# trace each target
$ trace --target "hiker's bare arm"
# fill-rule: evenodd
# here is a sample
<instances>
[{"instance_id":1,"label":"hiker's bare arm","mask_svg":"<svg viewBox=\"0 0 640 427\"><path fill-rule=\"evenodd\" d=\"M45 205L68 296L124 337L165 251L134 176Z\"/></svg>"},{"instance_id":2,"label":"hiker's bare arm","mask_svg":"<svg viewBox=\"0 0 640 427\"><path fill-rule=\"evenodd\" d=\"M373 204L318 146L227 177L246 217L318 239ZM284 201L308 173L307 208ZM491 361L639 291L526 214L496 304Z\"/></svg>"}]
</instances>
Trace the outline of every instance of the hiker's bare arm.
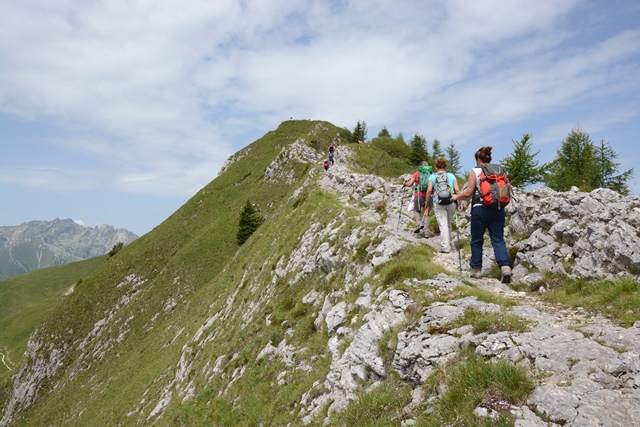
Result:
<instances>
[{"instance_id":1,"label":"hiker's bare arm","mask_svg":"<svg viewBox=\"0 0 640 427\"><path fill-rule=\"evenodd\" d=\"M470 198L473 194L474 191L476 187L476 176L473 170L470 174L467 188L462 192L453 195L453 200L459 201L462 200L466 200Z\"/></svg>"},{"instance_id":2,"label":"hiker's bare arm","mask_svg":"<svg viewBox=\"0 0 640 427\"><path fill-rule=\"evenodd\" d=\"M404 183L405 186L410 187L414 185L415 181L415 180L412 176L412 178Z\"/></svg>"}]
</instances>

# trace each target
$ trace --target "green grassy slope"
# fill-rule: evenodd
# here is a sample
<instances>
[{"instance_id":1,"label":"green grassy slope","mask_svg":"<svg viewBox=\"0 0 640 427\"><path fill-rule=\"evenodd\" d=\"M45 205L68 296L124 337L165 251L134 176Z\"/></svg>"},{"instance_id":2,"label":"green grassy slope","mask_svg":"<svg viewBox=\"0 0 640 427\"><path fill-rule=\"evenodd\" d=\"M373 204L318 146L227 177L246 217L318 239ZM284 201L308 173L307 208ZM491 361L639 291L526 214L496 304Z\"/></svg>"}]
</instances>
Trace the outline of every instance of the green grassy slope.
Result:
<instances>
[{"instance_id":1,"label":"green grassy slope","mask_svg":"<svg viewBox=\"0 0 640 427\"><path fill-rule=\"evenodd\" d=\"M418 304L407 314L411 323L420 313L420 304L430 303L425 293L402 284L405 278L433 278L444 269L430 262L434 250L424 245L405 247L397 257L375 268L372 275L361 281L354 280L369 254L367 247L379 244L375 223L363 222L354 209L345 206L334 194L321 191L317 183L323 171L320 163L331 140L342 146L345 132L324 121L288 121L236 154L236 161L157 228L121 250L83 281L50 312L31 340L33 350L24 370L15 375L22 390L34 390L38 397L34 404L26 408L8 400L13 384L6 382L0 394L0 407L11 405L20 416L10 426L133 426L268 426L301 425L303 406L319 395L331 364L328 333L315 327L319 306L301 302L312 291L350 303L352 307L366 284L378 292L390 286L407 291ZM386 424L374 419L367 425L398 425L394 413L401 413L410 400L408 386L392 374L371 398L355 402L328 425L354 425L352 420L363 421L362 411L388 414ZM399 148L393 142L383 141L379 144L352 145L355 170L394 177L414 169L403 160L389 155ZM261 216L268 218L240 248L235 240L240 210L247 200L254 202ZM317 261L313 254L324 245L336 250L337 265L330 272L317 267L308 274L301 274L305 264ZM295 142L317 150L318 161L309 163L283 158L282 150ZM350 308L345 325L357 329L362 323L362 312ZM280 164L277 181L264 180L264 173L276 158ZM391 353L392 330L379 350L386 359ZM458 381L447 366L438 377L451 376L449 389ZM326 408L309 425L320 426L327 414ZM259 354L270 345L281 349L260 358ZM470 353L466 364L479 364Z\"/></svg>"},{"instance_id":2,"label":"green grassy slope","mask_svg":"<svg viewBox=\"0 0 640 427\"><path fill-rule=\"evenodd\" d=\"M293 161L286 164L293 177L293 183L265 183L262 177L266 168L285 146L303 137L309 145L324 151L329 142L343 131L327 123L307 121L289 121L242 151L243 157L198 193L160 226L123 249L105 263L104 267L81 283L46 320L33 342L47 342L49 347L36 354L40 360L49 360L59 350L64 349L64 356L55 375L43 383L37 404L25 411L20 425L60 425L71 420L74 425L126 425L152 411L144 405L156 405L170 383L173 369L185 356L183 347L212 314L226 305L228 299L241 284L246 272L249 278L274 265L285 247L292 248L313 215L318 211L337 204L321 192L299 196L298 209L293 209L287 199L307 176L310 165ZM241 355L247 335L252 337L251 355L274 336L283 335L282 326L259 333L251 329L257 322L242 328L235 322L218 331L220 337L205 356L193 361L194 365L210 366L220 356L228 356L232 350ZM247 199L257 203L260 214L270 218L239 250L235 236L240 209ZM183 409L176 405L181 399L173 399L167 412L158 423L172 425L171 417L179 417ZM256 296L244 282L241 296L243 304ZM293 309L285 304L285 308L272 307L273 315L285 316L280 311ZM338 212L325 212L327 218L333 218ZM200 354L201 349L193 348L190 355ZM3 392L6 398L9 388L7 384ZM255 312L263 320L265 314ZM294 217L284 218L291 211ZM203 387L205 379L197 380Z\"/></svg>"},{"instance_id":3,"label":"green grassy slope","mask_svg":"<svg viewBox=\"0 0 640 427\"><path fill-rule=\"evenodd\" d=\"M89 276L101 266L107 259L106 255L59 266L46 268L23 274L0 281L0 353L4 354L6 363L10 368L15 368L25 350L29 335L44 318L46 314L57 305L65 292L80 280ZM0 382L4 382L13 373L3 364L0 368Z\"/></svg>"}]
</instances>

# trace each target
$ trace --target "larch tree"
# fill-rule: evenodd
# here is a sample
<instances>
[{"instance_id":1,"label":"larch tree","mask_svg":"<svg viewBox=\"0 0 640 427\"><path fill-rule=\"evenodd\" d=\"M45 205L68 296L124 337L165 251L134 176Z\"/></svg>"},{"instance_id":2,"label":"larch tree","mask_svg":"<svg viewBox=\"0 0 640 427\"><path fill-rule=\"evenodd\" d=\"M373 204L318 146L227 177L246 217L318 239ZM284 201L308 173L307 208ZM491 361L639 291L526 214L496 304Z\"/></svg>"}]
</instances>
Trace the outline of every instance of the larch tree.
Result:
<instances>
[{"instance_id":1,"label":"larch tree","mask_svg":"<svg viewBox=\"0 0 640 427\"><path fill-rule=\"evenodd\" d=\"M442 150L440 141L436 138L435 138L432 143L432 149L431 151L434 159L436 159L439 157L445 157L445 153Z\"/></svg>"},{"instance_id":2,"label":"larch tree","mask_svg":"<svg viewBox=\"0 0 640 427\"><path fill-rule=\"evenodd\" d=\"M390 133L389 132L386 127L387 126L383 126L382 130L378 133L378 137L391 137Z\"/></svg>"},{"instance_id":3,"label":"larch tree","mask_svg":"<svg viewBox=\"0 0 640 427\"><path fill-rule=\"evenodd\" d=\"M362 123L359 119L358 121L354 128L352 132L353 141L354 143L365 142L367 134L367 126L365 121L362 121Z\"/></svg>"},{"instance_id":4,"label":"larch tree","mask_svg":"<svg viewBox=\"0 0 640 427\"><path fill-rule=\"evenodd\" d=\"M521 140L517 141L512 139L514 146L513 152L502 160L500 162L509 177L511 185L515 187L522 188L535 183L543 181L545 177L544 167L539 166L539 162L535 158L540 152L531 153L532 146L531 135L525 132Z\"/></svg>"},{"instance_id":5,"label":"larch tree","mask_svg":"<svg viewBox=\"0 0 640 427\"><path fill-rule=\"evenodd\" d=\"M601 139L600 143L595 145L595 155L599 173L596 178L594 183L596 187L607 188L618 192L623 195L628 195L630 192L627 182L632 178L634 169L633 168L617 175L620 164L613 161L618 158L618 153L615 152L608 141Z\"/></svg>"},{"instance_id":6,"label":"larch tree","mask_svg":"<svg viewBox=\"0 0 640 427\"><path fill-rule=\"evenodd\" d=\"M429 161L429 157L427 149L427 141L423 136L416 133L410 142L410 146L412 150L410 158L411 163L417 166L420 162L424 160Z\"/></svg>"},{"instance_id":7,"label":"larch tree","mask_svg":"<svg viewBox=\"0 0 640 427\"><path fill-rule=\"evenodd\" d=\"M460 172L461 167L460 158L460 153L455 147L455 145L452 141L449 146L446 147L445 152L445 158L447 158L448 164L448 171L457 176Z\"/></svg>"},{"instance_id":8,"label":"larch tree","mask_svg":"<svg viewBox=\"0 0 640 427\"><path fill-rule=\"evenodd\" d=\"M594 188L594 178L599 175L597 158L594 145L588 134L581 129L577 127L570 132L557 151L555 159L548 164L548 169L544 181L547 186L557 191L567 191L573 186L579 187L581 191L590 191Z\"/></svg>"}]
</instances>

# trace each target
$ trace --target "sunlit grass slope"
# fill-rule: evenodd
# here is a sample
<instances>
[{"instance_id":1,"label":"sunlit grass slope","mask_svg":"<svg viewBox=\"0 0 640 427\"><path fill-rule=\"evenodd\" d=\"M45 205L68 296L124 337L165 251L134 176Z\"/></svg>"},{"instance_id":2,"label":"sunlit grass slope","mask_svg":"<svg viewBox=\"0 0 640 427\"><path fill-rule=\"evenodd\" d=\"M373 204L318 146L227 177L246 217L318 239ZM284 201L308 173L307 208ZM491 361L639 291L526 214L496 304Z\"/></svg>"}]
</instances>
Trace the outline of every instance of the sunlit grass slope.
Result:
<instances>
[{"instance_id":1,"label":"sunlit grass slope","mask_svg":"<svg viewBox=\"0 0 640 427\"><path fill-rule=\"evenodd\" d=\"M42 269L8 278L0 281L0 353L5 356L5 364L0 365L0 383L8 379L19 362L26 348L29 335L44 318L48 312L58 305L64 293L79 281L87 277L100 267L107 260L107 255L76 262Z\"/></svg>"},{"instance_id":2,"label":"sunlit grass slope","mask_svg":"<svg viewBox=\"0 0 640 427\"><path fill-rule=\"evenodd\" d=\"M274 268L280 254L292 249L312 218L328 221L336 216L338 203L318 190L300 196L295 210L288 199L308 174L309 164L292 161L286 167L293 171L293 183L265 183L263 177L264 171L285 146L299 140L324 152L329 142L345 132L328 123L311 121L289 121L242 150L240 159L198 193L163 223L107 260L103 268L77 285L73 291L46 320L34 339L35 344L47 342L47 350L40 350L40 356L46 359L57 349L65 349L58 371L44 386L35 405L24 412L20 425L127 425L142 416L137 410L150 411L145 405L155 405L170 382L175 367L185 355L183 348L212 314L218 311L239 288L235 301L248 302L261 291L250 291L243 279L245 273L254 280L266 268ZM224 323L217 332L219 336L205 354L198 348L192 348L194 384L205 387L196 367L210 365L220 356L252 354L271 340L284 334L283 326L257 331L258 323L266 327L263 312L254 321L244 326L238 321ZM238 215L247 198L255 203L261 215L269 218L240 249L236 242ZM278 289L289 302L279 302L267 309L282 320L289 317L290 310L296 310L302 289ZM188 409L173 406L181 399L174 399L157 425L174 425L171 417L190 417ZM3 399L7 396L10 385L6 383ZM110 326L99 329L101 320Z\"/></svg>"}]
</instances>

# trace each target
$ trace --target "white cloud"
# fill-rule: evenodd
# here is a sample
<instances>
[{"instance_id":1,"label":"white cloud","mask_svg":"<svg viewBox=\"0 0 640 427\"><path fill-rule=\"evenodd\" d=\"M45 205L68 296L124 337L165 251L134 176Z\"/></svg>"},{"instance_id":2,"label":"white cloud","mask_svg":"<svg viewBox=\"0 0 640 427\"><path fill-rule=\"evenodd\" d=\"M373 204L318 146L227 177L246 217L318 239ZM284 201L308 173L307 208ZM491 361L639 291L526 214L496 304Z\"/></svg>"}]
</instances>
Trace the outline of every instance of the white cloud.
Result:
<instances>
[{"instance_id":1,"label":"white cloud","mask_svg":"<svg viewBox=\"0 0 640 427\"><path fill-rule=\"evenodd\" d=\"M188 196L214 178L224 160L248 142L236 138L259 129L262 134L290 117L328 120L339 126L351 126L359 119L410 135L417 132L459 145L496 131L498 127L615 96L631 93L628 103L637 105L640 30L617 30L592 42L585 42L578 22L572 22L571 14L583 6L598 7L598 3L541 0L505 1L356 1L348 2L256 0L246 1L131 1L81 2L60 0L52 3L3 1L0 31L0 55L7 66L0 68L0 112L8 116L52 121L61 132L48 143L86 161L87 167L68 169L56 164L3 169L0 179L17 185L74 190L110 186L118 190L139 194ZM625 115L614 107L600 126L637 118L637 107ZM568 119L548 124L539 139L544 144L559 127L566 136ZM596 116L592 108L585 117Z\"/></svg>"},{"instance_id":2,"label":"white cloud","mask_svg":"<svg viewBox=\"0 0 640 427\"><path fill-rule=\"evenodd\" d=\"M93 171L87 169L69 168L55 168L47 166L21 166L5 165L0 170L0 183L25 187L30 188L43 189L55 192L65 193L69 192L87 190L100 186L100 177Z\"/></svg>"}]
</instances>

